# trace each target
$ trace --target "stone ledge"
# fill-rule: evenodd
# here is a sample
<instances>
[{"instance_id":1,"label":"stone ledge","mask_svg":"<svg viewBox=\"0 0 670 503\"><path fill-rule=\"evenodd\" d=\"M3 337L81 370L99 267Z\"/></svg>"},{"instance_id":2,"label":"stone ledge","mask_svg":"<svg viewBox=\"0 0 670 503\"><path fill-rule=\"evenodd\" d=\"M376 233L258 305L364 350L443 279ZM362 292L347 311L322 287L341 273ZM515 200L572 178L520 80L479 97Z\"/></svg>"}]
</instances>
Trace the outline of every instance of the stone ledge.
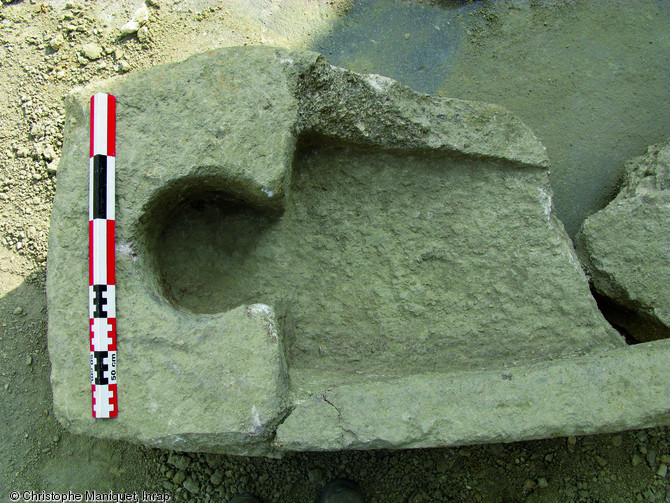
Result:
<instances>
[{"instance_id":1,"label":"stone ledge","mask_svg":"<svg viewBox=\"0 0 670 503\"><path fill-rule=\"evenodd\" d=\"M315 393L298 405L279 427L275 441L277 448L294 451L439 447L538 439L551 437L613 432L670 423L670 341L658 341L586 356L492 371L476 371L436 375L417 375L393 381L341 386Z\"/></svg>"}]
</instances>

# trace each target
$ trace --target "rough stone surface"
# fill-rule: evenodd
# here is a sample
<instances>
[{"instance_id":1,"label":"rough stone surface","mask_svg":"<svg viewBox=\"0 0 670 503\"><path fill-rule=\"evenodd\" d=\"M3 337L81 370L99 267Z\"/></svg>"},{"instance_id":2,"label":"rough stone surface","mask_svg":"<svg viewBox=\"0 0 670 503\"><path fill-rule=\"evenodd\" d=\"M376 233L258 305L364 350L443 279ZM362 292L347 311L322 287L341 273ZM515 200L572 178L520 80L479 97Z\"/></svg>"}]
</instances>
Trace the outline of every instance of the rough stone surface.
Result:
<instances>
[{"instance_id":1,"label":"rough stone surface","mask_svg":"<svg viewBox=\"0 0 670 503\"><path fill-rule=\"evenodd\" d=\"M430 401L436 385L454 400L449 407L433 402L413 412L419 425L437 424L452 413L460 392L450 384L484 368L493 375L516 375L516 368L618 348L624 343L599 314L564 228L552 215L546 154L532 132L507 111L494 105L427 97L380 76L364 76L329 66L316 53L248 46L214 51L76 92L67 101L67 123L51 226L48 270L49 338L55 413L71 431L177 449L269 455L285 449L434 445L537 438L560 433L539 402L526 399L543 376L496 388L533 426L506 427L491 409L476 409L445 436L412 427L413 442L402 427L391 442L386 432L402 425L411 401ZM79 328L87 325L87 223L88 104L91 93L102 89L117 96L116 214L119 418L99 422L91 419L87 340ZM373 441L335 439L341 412L323 397L347 396L350 391L363 415L358 419L375 430L376 418L386 408L383 430L365 432ZM556 364L556 376L572 379L572 367ZM592 428L610 417L599 409L593 411ZM579 421L566 413L564 430L578 429ZM546 387L547 396L574 388ZM382 390L387 398L384 403L373 400Z\"/></svg>"},{"instance_id":2,"label":"rough stone surface","mask_svg":"<svg viewBox=\"0 0 670 503\"><path fill-rule=\"evenodd\" d=\"M670 346L666 340L559 362L545 362L516 368L510 372L476 371L439 375L416 375L396 381L368 384L345 385L313 396L299 404L278 430L275 442L283 448L291 450L390 449L486 443L617 431L670 422L670 392L665 375Z\"/></svg>"},{"instance_id":3,"label":"rough stone surface","mask_svg":"<svg viewBox=\"0 0 670 503\"><path fill-rule=\"evenodd\" d=\"M634 158L627 164L623 185L617 197L604 209L588 218L576 240L577 250L596 291L605 298L604 303L613 323L621 327L638 340L646 341L670 337L670 143L651 145L644 156Z\"/></svg>"}]
</instances>

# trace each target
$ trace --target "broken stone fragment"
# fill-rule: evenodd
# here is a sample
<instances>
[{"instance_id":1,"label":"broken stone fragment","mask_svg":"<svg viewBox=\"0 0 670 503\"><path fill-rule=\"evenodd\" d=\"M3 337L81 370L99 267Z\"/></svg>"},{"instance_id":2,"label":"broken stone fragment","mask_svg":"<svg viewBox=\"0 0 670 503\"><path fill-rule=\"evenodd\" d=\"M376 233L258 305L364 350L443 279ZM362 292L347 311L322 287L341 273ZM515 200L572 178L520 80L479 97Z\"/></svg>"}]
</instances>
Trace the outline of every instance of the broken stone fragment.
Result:
<instances>
[{"instance_id":1,"label":"broken stone fragment","mask_svg":"<svg viewBox=\"0 0 670 503\"><path fill-rule=\"evenodd\" d=\"M120 29L122 35L131 35L137 32L143 26L148 22L149 15L147 7L143 5L135 11L130 21L122 26Z\"/></svg>"},{"instance_id":2,"label":"broken stone fragment","mask_svg":"<svg viewBox=\"0 0 670 503\"><path fill-rule=\"evenodd\" d=\"M58 51L62 46L64 42L64 38L62 34L58 33L53 37L49 40L48 45L50 49L54 51Z\"/></svg>"},{"instance_id":3,"label":"broken stone fragment","mask_svg":"<svg viewBox=\"0 0 670 503\"><path fill-rule=\"evenodd\" d=\"M100 45L93 43L87 43L82 46L82 53L87 59L92 60L96 60L100 58L104 49Z\"/></svg>"},{"instance_id":4,"label":"broken stone fragment","mask_svg":"<svg viewBox=\"0 0 670 503\"><path fill-rule=\"evenodd\" d=\"M626 164L622 187L616 198L605 208L587 219L576 239L577 251L595 290L601 298L601 304L610 322L626 331L638 341L646 341L670 337L670 143L651 145L645 155L633 159Z\"/></svg>"},{"instance_id":5,"label":"broken stone fragment","mask_svg":"<svg viewBox=\"0 0 670 503\"><path fill-rule=\"evenodd\" d=\"M87 58L91 60L99 59L102 54L102 47L95 43L88 44L84 44L81 48L81 53Z\"/></svg>"}]
</instances>

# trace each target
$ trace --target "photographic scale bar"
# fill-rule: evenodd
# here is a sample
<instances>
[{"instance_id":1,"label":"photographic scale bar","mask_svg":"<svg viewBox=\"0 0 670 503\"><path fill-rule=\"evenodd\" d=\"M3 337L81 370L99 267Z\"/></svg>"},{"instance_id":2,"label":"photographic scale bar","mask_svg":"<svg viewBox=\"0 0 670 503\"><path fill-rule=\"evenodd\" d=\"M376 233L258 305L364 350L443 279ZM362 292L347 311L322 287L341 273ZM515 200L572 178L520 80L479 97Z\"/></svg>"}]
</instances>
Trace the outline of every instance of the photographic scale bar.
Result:
<instances>
[{"instance_id":1,"label":"photographic scale bar","mask_svg":"<svg viewBox=\"0 0 670 503\"><path fill-rule=\"evenodd\" d=\"M117 381L115 275L115 151L116 101L115 96L104 93L96 93L91 97L90 112L89 210L89 313L90 363L92 394L92 414L94 418L112 418L118 415Z\"/></svg>"}]
</instances>

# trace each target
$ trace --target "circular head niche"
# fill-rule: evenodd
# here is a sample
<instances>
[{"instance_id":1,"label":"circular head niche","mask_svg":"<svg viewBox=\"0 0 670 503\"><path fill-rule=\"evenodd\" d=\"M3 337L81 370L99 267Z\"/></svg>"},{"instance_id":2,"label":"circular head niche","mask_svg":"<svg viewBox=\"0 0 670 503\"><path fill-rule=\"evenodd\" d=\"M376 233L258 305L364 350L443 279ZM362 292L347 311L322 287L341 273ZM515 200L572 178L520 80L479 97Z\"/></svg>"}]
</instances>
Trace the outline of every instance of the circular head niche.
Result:
<instances>
[{"instance_id":1,"label":"circular head niche","mask_svg":"<svg viewBox=\"0 0 670 503\"><path fill-rule=\"evenodd\" d=\"M147 261L153 271L154 282L161 294L178 309L199 313L214 313L223 312L243 304L258 302L262 290L252 272L264 258L257 256L258 244L276 220L273 216L254 209L216 187L209 179L186 181L166 189L155 199L146 213L144 226L147 237Z\"/></svg>"}]
</instances>

